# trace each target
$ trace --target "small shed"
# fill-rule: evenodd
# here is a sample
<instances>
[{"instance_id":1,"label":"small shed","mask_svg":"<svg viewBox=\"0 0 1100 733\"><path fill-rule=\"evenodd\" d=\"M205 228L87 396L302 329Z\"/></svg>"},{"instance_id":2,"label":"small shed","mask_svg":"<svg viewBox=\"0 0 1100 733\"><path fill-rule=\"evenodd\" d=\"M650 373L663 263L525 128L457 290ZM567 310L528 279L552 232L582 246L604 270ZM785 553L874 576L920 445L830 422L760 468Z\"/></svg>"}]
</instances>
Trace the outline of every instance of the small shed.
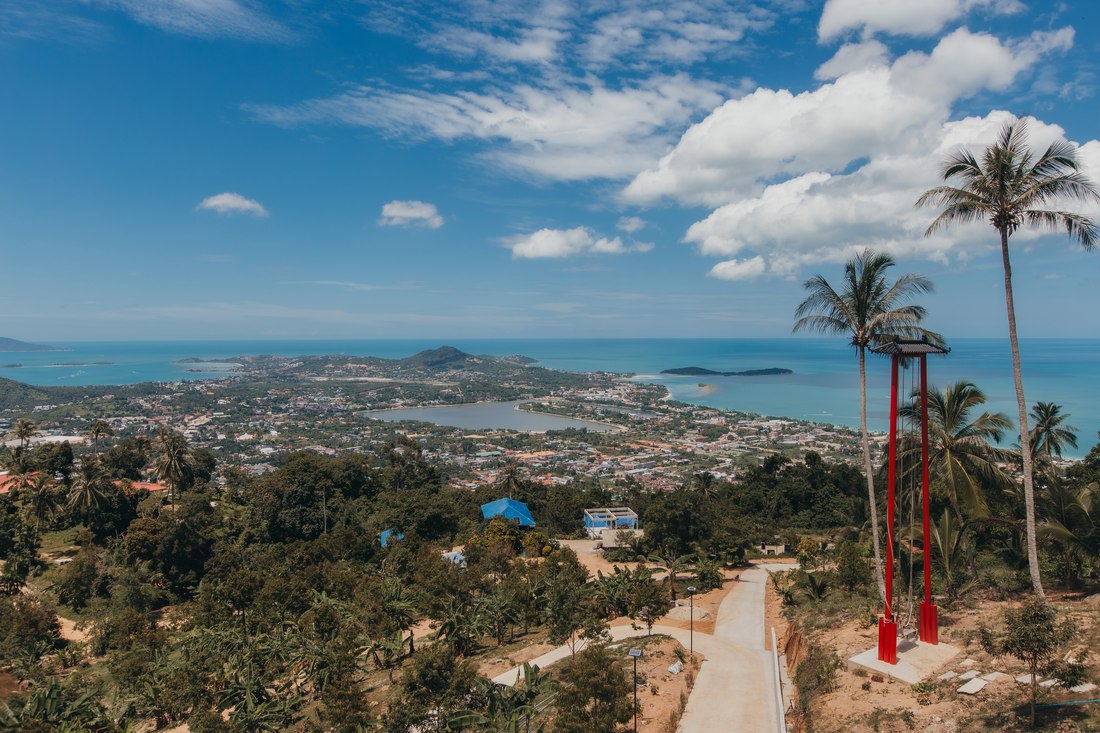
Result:
<instances>
[{"instance_id":1,"label":"small shed","mask_svg":"<svg viewBox=\"0 0 1100 733\"><path fill-rule=\"evenodd\" d=\"M624 507L589 508L584 511L584 525L589 538L598 539L604 536L604 530L638 529L640 525L638 516L632 509Z\"/></svg>"},{"instance_id":2,"label":"small shed","mask_svg":"<svg viewBox=\"0 0 1100 733\"><path fill-rule=\"evenodd\" d=\"M526 504L509 498L503 498L481 505L482 518L487 520L499 516L511 521L517 521L522 527L534 527L536 523Z\"/></svg>"}]
</instances>

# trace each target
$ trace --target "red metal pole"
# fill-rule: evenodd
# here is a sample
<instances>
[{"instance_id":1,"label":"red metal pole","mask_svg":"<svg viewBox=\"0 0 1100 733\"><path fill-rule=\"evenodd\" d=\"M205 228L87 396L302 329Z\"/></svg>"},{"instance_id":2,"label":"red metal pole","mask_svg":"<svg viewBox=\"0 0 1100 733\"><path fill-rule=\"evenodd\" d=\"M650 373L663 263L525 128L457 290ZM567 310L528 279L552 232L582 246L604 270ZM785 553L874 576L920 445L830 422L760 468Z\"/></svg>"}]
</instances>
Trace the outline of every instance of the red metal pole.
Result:
<instances>
[{"instance_id":1,"label":"red metal pole","mask_svg":"<svg viewBox=\"0 0 1100 733\"><path fill-rule=\"evenodd\" d=\"M897 662L896 647L896 622L893 617L892 609L894 534L895 512L895 486L896 472L899 358L896 354L891 356L891 393L888 471L886 540L885 607L884 614L879 623L878 659L893 665Z\"/></svg>"},{"instance_id":2,"label":"red metal pole","mask_svg":"<svg viewBox=\"0 0 1100 733\"><path fill-rule=\"evenodd\" d=\"M929 475L928 396L926 355L920 355L921 375L921 449L922 471L922 501L924 588L924 601L921 605L919 636L922 641L933 644L938 644L938 623L936 607L932 604L931 591L931 556L929 490L930 479Z\"/></svg>"},{"instance_id":3,"label":"red metal pole","mask_svg":"<svg viewBox=\"0 0 1100 733\"><path fill-rule=\"evenodd\" d=\"M894 548L895 499L897 435L899 358L893 355L892 359L891 392L888 480L886 539L886 555L887 561L885 582L886 588L886 596L885 615L888 620L893 620L892 607L892 599Z\"/></svg>"}]
</instances>

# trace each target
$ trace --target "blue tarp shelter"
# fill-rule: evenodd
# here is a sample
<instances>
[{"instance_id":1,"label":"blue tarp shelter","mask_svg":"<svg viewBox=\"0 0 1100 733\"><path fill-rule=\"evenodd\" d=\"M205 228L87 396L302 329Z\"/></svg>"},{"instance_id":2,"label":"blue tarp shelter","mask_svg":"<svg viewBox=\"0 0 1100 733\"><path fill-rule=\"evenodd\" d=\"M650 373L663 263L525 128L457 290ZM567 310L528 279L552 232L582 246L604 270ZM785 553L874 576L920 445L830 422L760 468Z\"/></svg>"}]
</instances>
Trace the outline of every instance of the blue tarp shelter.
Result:
<instances>
[{"instance_id":1,"label":"blue tarp shelter","mask_svg":"<svg viewBox=\"0 0 1100 733\"><path fill-rule=\"evenodd\" d=\"M515 520L523 527L535 527L535 521L526 504L509 498L502 498L495 501L482 505L481 510L484 520L499 516L509 520Z\"/></svg>"},{"instance_id":2,"label":"blue tarp shelter","mask_svg":"<svg viewBox=\"0 0 1100 733\"><path fill-rule=\"evenodd\" d=\"M391 538L391 537L396 540L403 540L404 536L403 533L398 532L394 527L383 531L380 536L380 543L382 548L386 548Z\"/></svg>"}]
</instances>

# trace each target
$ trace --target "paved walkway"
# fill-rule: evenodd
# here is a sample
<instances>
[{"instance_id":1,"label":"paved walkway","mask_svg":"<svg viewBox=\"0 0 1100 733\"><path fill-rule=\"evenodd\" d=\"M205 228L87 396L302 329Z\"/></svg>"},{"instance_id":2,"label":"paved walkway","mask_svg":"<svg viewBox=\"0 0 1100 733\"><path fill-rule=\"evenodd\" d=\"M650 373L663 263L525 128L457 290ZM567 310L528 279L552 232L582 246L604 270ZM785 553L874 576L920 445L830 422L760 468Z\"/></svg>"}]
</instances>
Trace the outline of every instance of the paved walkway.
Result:
<instances>
[{"instance_id":1,"label":"paved walkway","mask_svg":"<svg viewBox=\"0 0 1100 733\"><path fill-rule=\"evenodd\" d=\"M705 657L680 724L679 733L771 733L778 730L773 669L770 653L764 649L764 584L768 582L768 567L758 566L743 572L719 608L714 635L695 632L693 647ZM543 668L570 655L570 647L562 646L529 662ZM685 646L689 645L689 630L657 625L652 632L675 638ZM618 641L646 634L627 625L611 628L612 638ZM522 667L517 667L493 678L499 684L514 685L522 674Z\"/></svg>"}]
</instances>

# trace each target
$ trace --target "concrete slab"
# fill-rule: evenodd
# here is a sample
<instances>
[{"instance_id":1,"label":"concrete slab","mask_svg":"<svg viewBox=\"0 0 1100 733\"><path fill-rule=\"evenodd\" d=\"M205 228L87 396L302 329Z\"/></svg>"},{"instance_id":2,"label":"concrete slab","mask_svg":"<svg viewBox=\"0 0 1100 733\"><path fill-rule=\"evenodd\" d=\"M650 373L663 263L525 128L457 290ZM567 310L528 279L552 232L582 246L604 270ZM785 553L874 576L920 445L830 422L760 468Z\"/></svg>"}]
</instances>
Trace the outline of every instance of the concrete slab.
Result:
<instances>
[{"instance_id":1,"label":"concrete slab","mask_svg":"<svg viewBox=\"0 0 1100 733\"><path fill-rule=\"evenodd\" d=\"M979 670L970 670L960 675L958 679L965 681L969 681L978 677L982 674Z\"/></svg>"},{"instance_id":2,"label":"concrete slab","mask_svg":"<svg viewBox=\"0 0 1100 733\"><path fill-rule=\"evenodd\" d=\"M940 681L948 681L957 677L958 677L958 673L953 671L948 671L936 677Z\"/></svg>"},{"instance_id":3,"label":"concrete slab","mask_svg":"<svg viewBox=\"0 0 1100 733\"><path fill-rule=\"evenodd\" d=\"M1017 683L1022 684L1030 684L1032 680L1030 673L1026 673L1018 676L1014 678Z\"/></svg>"},{"instance_id":4,"label":"concrete slab","mask_svg":"<svg viewBox=\"0 0 1100 733\"><path fill-rule=\"evenodd\" d=\"M960 666L965 667L971 667L977 665L978 663L977 661L971 658L965 658L960 664Z\"/></svg>"},{"instance_id":5,"label":"concrete slab","mask_svg":"<svg viewBox=\"0 0 1100 733\"><path fill-rule=\"evenodd\" d=\"M1011 676L999 671L994 671L981 676L983 679L989 682L998 682L1011 679Z\"/></svg>"},{"instance_id":6,"label":"concrete slab","mask_svg":"<svg viewBox=\"0 0 1100 733\"><path fill-rule=\"evenodd\" d=\"M1092 683L1084 683L1070 688L1071 691L1077 693L1086 693L1091 692L1097 689L1097 685Z\"/></svg>"},{"instance_id":7,"label":"concrete slab","mask_svg":"<svg viewBox=\"0 0 1100 733\"><path fill-rule=\"evenodd\" d=\"M988 683L988 682L982 679L975 678L970 680L964 685L958 688L957 692L962 694L973 695L981 691Z\"/></svg>"},{"instance_id":8,"label":"concrete slab","mask_svg":"<svg viewBox=\"0 0 1100 733\"><path fill-rule=\"evenodd\" d=\"M914 684L931 676L935 670L940 668L959 653L959 648L946 644L933 645L920 642L898 641L898 662L894 666L877 660L877 646L848 659L848 669L863 669L869 672L880 674L908 684Z\"/></svg>"},{"instance_id":9,"label":"concrete slab","mask_svg":"<svg viewBox=\"0 0 1100 733\"><path fill-rule=\"evenodd\" d=\"M1038 683L1040 687L1046 688L1050 688L1058 684L1058 680L1054 679L1048 679L1042 681Z\"/></svg>"}]
</instances>

